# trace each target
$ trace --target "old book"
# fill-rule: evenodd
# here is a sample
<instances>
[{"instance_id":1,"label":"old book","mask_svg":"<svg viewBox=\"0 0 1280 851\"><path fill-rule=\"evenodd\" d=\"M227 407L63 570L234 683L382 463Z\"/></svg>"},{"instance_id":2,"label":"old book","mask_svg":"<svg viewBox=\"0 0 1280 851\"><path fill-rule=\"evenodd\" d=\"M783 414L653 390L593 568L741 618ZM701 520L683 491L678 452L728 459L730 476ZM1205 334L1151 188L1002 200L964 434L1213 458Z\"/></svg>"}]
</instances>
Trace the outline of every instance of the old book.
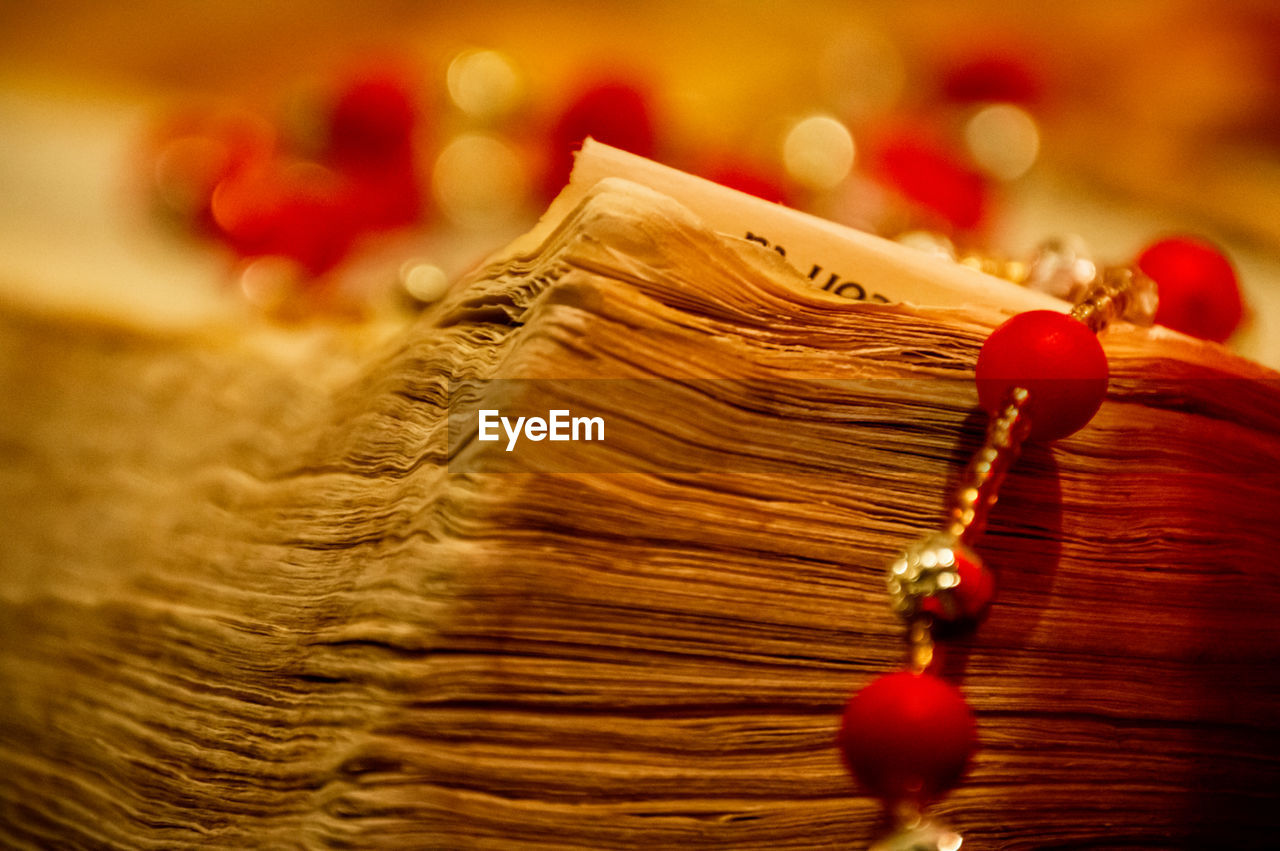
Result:
<instances>
[{"instance_id":1,"label":"old book","mask_svg":"<svg viewBox=\"0 0 1280 851\"><path fill-rule=\"evenodd\" d=\"M850 848L883 830L880 806L850 784L832 742L847 694L904 659L903 627L889 611L883 572L893 552L934 525L983 428L970 373L980 343L1004 313L1044 299L948 263L762 207L595 149L565 197L530 237L501 252L403 331L227 329L169 334L10 304L1 314L0 523L0 838L18 848ZM1089 428L1051 447L1028 448L1010 476L981 547L1000 587L988 622L953 646L944 666L978 712L982 746L964 784L935 808L977 848L1262 847L1280 794L1280 592L1271 561L1280 541L1280 391L1275 373L1168 331L1118 326L1104 335L1113 375L1108 401ZM602 421L587 440L538 440L480 421L484 411ZM804 266L837 267L866 297L837 294Z\"/></svg>"}]
</instances>

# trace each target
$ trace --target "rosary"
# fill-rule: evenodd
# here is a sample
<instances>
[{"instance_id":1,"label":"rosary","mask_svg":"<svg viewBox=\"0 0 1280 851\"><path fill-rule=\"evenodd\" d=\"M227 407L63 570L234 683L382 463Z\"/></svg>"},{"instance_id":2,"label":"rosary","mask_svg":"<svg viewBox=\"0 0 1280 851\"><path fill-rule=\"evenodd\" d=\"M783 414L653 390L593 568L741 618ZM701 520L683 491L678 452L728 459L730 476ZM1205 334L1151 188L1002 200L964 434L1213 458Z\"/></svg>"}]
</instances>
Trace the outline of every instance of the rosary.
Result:
<instances>
[{"instance_id":1,"label":"rosary","mask_svg":"<svg viewBox=\"0 0 1280 851\"><path fill-rule=\"evenodd\" d=\"M1029 264L955 255L946 242L935 238L927 248L945 253L962 263L1069 299L1075 305L1069 313L1035 310L1013 316L993 331L982 347L974 370L980 404L990 416L985 441L968 465L941 526L910 545L893 560L886 573L890 604L906 625L909 649L907 669L878 677L851 697L844 711L837 740L846 765L861 786L884 801L894 822L893 832L872 846L872 851L955 851L963 844L960 834L922 814L924 808L959 783L977 743L973 712L957 688L932 672L935 624L977 623L987 611L995 591L994 577L974 550L1002 481L1025 441L1053 441L1069 436L1087 425L1103 403L1109 379L1108 362L1096 335L1117 319L1145 326L1157 321L1208 339L1224 340L1239 322L1242 310L1231 265L1210 244L1176 237L1157 242L1142 253L1134 267L1097 268L1068 243L1046 242Z\"/></svg>"}]
</instances>

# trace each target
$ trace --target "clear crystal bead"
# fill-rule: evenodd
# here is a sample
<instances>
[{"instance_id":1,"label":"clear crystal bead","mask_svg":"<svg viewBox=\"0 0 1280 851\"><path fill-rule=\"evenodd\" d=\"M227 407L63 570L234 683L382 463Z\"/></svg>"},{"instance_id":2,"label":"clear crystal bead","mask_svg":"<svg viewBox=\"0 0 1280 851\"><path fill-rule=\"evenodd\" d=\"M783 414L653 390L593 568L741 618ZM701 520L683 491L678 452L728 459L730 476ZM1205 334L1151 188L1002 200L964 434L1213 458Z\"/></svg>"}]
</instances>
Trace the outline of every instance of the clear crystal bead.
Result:
<instances>
[{"instance_id":1,"label":"clear crystal bead","mask_svg":"<svg viewBox=\"0 0 1280 851\"><path fill-rule=\"evenodd\" d=\"M1157 286L1154 280L1135 269L1130 283L1131 291L1123 315L1124 320L1137 325L1147 326L1153 324L1155 315L1158 305L1158 297Z\"/></svg>"},{"instance_id":2,"label":"clear crystal bead","mask_svg":"<svg viewBox=\"0 0 1280 851\"><path fill-rule=\"evenodd\" d=\"M1026 282L1028 287L1071 301L1096 275L1097 269L1082 238L1074 235L1068 235L1063 237L1047 239L1038 246L1029 264Z\"/></svg>"}]
</instances>

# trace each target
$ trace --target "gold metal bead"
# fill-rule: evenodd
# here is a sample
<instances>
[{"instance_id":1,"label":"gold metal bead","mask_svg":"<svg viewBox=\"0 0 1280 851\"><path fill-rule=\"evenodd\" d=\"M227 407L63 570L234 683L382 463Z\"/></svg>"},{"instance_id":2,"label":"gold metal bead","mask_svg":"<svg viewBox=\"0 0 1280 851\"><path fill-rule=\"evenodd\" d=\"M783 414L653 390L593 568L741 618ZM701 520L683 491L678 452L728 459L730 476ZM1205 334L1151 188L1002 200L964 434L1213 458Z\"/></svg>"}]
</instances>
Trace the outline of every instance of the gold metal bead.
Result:
<instances>
[{"instance_id":1,"label":"gold metal bead","mask_svg":"<svg viewBox=\"0 0 1280 851\"><path fill-rule=\"evenodd\" d=\"M966 541L972 541L984 526L988 512L995 503L999 486L1007 470L1017 456L1029 425L1024 411L1030 395L1023 387L1011 391L1004 407L990 420L984 445L976 452L956 492L945 528L946 532Z\"/></svg>"},{"instance_id":2,"label":"gold metal bead","mask_svg":"<svg viewBox=\"0 0 1280 851\"><path fill-rule=\"evenodd\" d=\"M937 596L942 601L944 609L951 609L949 595L955 593L961 583L960 562L964 560L971 564L981 565L981 559L950 531L939 531L928 534L908 547L890 564L886 579L893 610L903 618L912 619L921 613L924 599Z\"/></svg>"}]
</instances>

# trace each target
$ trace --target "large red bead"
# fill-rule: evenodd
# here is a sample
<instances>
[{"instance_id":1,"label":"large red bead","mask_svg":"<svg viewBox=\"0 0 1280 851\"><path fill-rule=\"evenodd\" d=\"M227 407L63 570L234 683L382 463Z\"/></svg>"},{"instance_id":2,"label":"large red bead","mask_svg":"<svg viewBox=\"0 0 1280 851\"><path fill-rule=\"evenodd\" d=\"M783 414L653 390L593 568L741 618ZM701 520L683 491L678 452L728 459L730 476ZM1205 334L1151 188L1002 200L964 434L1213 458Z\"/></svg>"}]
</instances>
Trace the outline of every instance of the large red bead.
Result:
<instances>
[{"instance_id":1,"label":"large red bead","mask_svg":"<svg viewBox=\"0 0 1280 851\"><path fill-rule=\"evenodd\" d=\"M975 369L980 405L993 415L999 411L1013 387L1024 387L1030 394L1026 409L1031 424L1029 437L1038 440L1055 440L1069 435L1086 425L1100 407L1106 393L1109 371L1106 357L1094 331L1068 315L1048 310L1035 310L1016 315L997 328L982 347Z\"/></svg>"},{"instance_id":2,"label":"large red bead","mask_svg":"<svg viewBox=\"0 0 1280 851\"><path fill-rule=\"evenodd\" d=\"M1221 342L1227 339L1241 322L1243 309L1238 280L1230 262L1216 247L1204 241L1188 237L1175 237L1161 240L1146 248L1140 255L1137 262L1141 271L1156 282L1159 298L1155 322L1199 338Z\"/></svg>"},{"instance_id":3,"label":"large red bead","mask_svg":"<svg viewBox=\"0 0 1280 851\"><path fill-rule=\"evenodd\" d=\"M847 766L862 786L887 801L912 800L923 803L941 795L956 784L964 773L976 744L976 730L972 712L958 689L929 673L900 672L879 677L851 698L844 712L838 741Z\"/></svg>"}]
</instances>

